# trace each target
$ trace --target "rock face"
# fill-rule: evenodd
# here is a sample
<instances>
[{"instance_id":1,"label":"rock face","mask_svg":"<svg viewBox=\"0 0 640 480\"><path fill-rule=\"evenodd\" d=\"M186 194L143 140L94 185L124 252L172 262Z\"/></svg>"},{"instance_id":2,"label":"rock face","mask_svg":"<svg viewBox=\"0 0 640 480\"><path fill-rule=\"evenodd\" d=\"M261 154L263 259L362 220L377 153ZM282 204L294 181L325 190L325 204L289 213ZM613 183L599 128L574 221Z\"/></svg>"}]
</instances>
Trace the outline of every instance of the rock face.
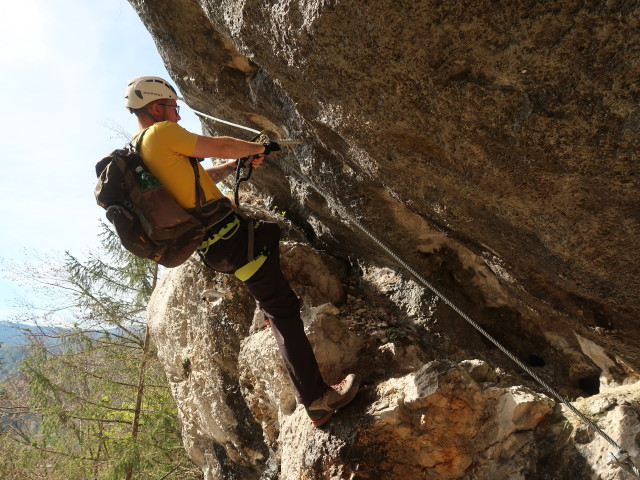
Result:
<instances>
[{"instance_id":1,"label":"rock face","mask_svg":"<svg viewBox=\"0 0 640 480\"><path fill-rule=\"evenodd\" d=\"M171 75L192 108L268 132L272 138L294 137L305 143L254 174L253 181L268 208L279 207L304 233L304 241L342 261L356 294L336 300L334 291L310 281L299 294L310 298L305 314L311 334L321 346L335 335L341 348L327 348L323 362L340 357L327 371L343 373L347 365L366 370L371 383L353 412L366 416L368 424L344 428L342 436L310 445L299 439L326 434L302 430L287 387L264 348L268 335L251 326L251 303L242 289L223 310L199 303L187 307L186 284L199 291L202 274L173 271L162 288L184 314L167 323L152 314L153 324L175 329L174 350L166 347L168 375L175 380L189 373L187 383L176 381L176 398L187 397L194 407L183 412L187 446L193 458L211 472L286 475L285 468L312 479L321 470L325 476L374 478L367 454L357 465L350 460L393 430L382 417L398 420L399 429L433 434L417 417L402 417L414 405L430 419L436 400L424 392L397 413L376 414L386 382L418 382L418 371L440 386L455 383L463 361L480 358L498 373L495 387L464 387L463 402L479 402L477 414L489 424L476 427L483 437L470 447L446 447L456 454L424 453L434 445L397 447L397 458L379 454L385 465L404 464L439 479L464 472L470 478L523 478L540 467L503 446L522 435L490 430L504 424L491 414L514 385L526 385L526 395L536 395L535 386L445 304L405 274L371 237L353 225L355 219L566 397L599 395L637 380L640 369L640 261L640 195L638 171L638 101L639 5L631 1L463 2L232 0L130 0L153 36ZM532 414L539 422L526 431L539 438L532 458L555 458L546 443L547 421ZM214 374L191 357L191 348L215 363L219 352L235 359ZM225 399L216 415L195 407L220 395ZM209 132L242 137L242 132L206 120ZM308 450L292 459L284 454L286 441ZM343 341L362 354L354 363L343 357ZM587 468L574 448L572 472ZM227 335L230 341L216 346L210 338ZM493 460L504 447L505 466ZM341 459L324 465L322 457Z\"/></svg>"},{"instance_id":2,"label":"rock face","mask_svg":"<svg viewBox=\"0 0 640 480\"><path fill-rule=\"evenodd\" d=\"M436 358L422 323L397 307L374 283L389 284L389 273L371 268L369 277L347 276L339 264L324 261L312 248L300 243L285 243L281 249L284 268L304 300L303 318L325 379L330 383L338 382L347 372L357 372L363 379L363 387L354 402L337 414L325 429L313 428L303 408L296 403L273 336L238 280L202 271L195 261L166 273L155 292L149 307L149 325L179 408L185 447L193 460L202 468L206 480L237 478L310 479L386 479L391 478L458 479L526 479L585 478L624 479L622 472L607 465L610 446L569 411L530 387L516 384L522 379L484 361ZM577 405L618 443L625 446L637 462L640 451L640 383L581 400ZM202 292L213 287L223 293L222 298L212 302L203 297ZM405 279L395 277L395 286L404 287Z\"/></svg>"},{"instance_id":3,"label":"rock face","mask_svg":"<svg viewBox=\"0 0 640 480\"><path fill-rule=\"evenodd\" d=\"M639 55L638 3L622 0L585 3L580 1L512 2L499 6L475 2L324 1L190 0L130 0L153 36L170 72L189 105L197 110L269 132L272 138L295 137L305 144L253 176L261 191L305 229L313 243L341 255L380 261L380 250L337 214L343 207L487 326L502 325L505 315L513 327L540 337L539 349L553 348L544 335L561 330L572 347L580 348L569 332L575 330L636 370L640 369L639 281L640 197L638 166L638 80L634 61ZM206 121L210 132L242 136L242 131ZM521 332L502 331L506 341L517 343ZM570 382L578 383L575 373L565 372ZM496 298L492 283L503 289Z\"/></svg>"}]
</instances>

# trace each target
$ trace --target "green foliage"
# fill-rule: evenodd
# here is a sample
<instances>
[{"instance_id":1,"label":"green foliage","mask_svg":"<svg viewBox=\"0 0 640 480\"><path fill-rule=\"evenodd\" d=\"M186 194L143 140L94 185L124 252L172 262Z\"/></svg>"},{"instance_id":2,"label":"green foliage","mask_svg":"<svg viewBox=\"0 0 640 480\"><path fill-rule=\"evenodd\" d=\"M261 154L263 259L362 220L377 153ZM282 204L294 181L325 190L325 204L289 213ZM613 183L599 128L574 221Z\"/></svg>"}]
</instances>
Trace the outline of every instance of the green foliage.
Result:
<instances>
[{"instance_id":1,"label":"green foliage","mask_svg":"<svg viewBox=\"0 0 640 480\"><path fill-rule=\"evenodd\" d=\"M121 247L119 239L106 224L101 222L101 240L107 255L90 254L86 262L81 262L75 257L67 252L64 267L67 277L69 292L76 305L84 314L84 319L104 324L119 326L129 323L138 323L157 281L158 267L156 263L133 256Z\"/></svg>"},{"instance_id":2,"label":"green foliage","mask_svg":"<svg viewBox=\"0 0 640 480\"><path fill-rule=\"evenodd\" d=\"M20 345L14 345L6 343L0 343L0 382L17 374L19 368L19 364L24 358L26 354L26 350L24 346Z\"/></svg>"},{"instance_id":3,"label":"green foliage","mask_svg":"<svg viewBox=\"0 0 640 480\"><path fill-rule=\"evenodd\" d=\"M277 206L273 206L272 210L276 213L280 214L283 218L286 218L286 214L287 214L286 210L282 210Z\"/></svg>"},{"instance_id":4,"label":"green foliage","mask_svg":"<svg viewBox=\"0 0 640 480\"><path fill-rule=\"evenodd\" d=\"M56 292L74 319L73 326L53 331L40 330L30 336L28 357L22 362L19 375L0 389L0 478L95 479L201 479L201 473L187 458L181 443L177 409L146 327L144 310L158 278L157 265L132 256L124 250L111 230L104 223L101 237L104 250L100 255L91 254L83 262L67 252L62 266L48 269L45 277L35 278Z\"/></svg>"},{"instance_id":5,"label":"green foliage","mask_svg":"<svg viewBox=\"0 0 640 480\"><path fill-rule=\"evenodd\" d=\"M396 327L391 327L387 329L387 331L388 337L391 342L394 342L402 339L405 338L408 334L406 330L402 328Z\"/></svg>"}]
</instances>

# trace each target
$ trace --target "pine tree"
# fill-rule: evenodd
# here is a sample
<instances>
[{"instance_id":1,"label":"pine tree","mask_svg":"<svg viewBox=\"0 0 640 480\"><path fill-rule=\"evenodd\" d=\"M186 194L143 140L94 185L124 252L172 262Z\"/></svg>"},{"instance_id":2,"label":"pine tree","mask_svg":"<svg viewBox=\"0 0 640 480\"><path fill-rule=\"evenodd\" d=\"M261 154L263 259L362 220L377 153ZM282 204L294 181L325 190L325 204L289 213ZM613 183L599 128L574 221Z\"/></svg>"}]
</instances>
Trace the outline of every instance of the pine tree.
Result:
<instances>
[{"instance_id":1,"label":"pine tree","mask_svg":"<svg viewBox=\"0 0 640 480\"><path fill-rule=\"evenodd\" d=\"M16 415L14 409L0 446L9 446L15 458L10 461L0 452L0 476L6 478L23 467L51 479L132 479L159 478L190 479L201 478L201 474L187 458L181 443L176 407L146 327L145 314L146 305L158 279L158 265L133 256L123 249L114 233L102 223L101 243L105 250L98 255L92 254L82 261L67 252L62 266L29 273L32 278L51 289L58 302L45 313L44 318L72 314L73 326L55 330L42 328L31 335L30 354L21 367L27 383L20 389L10 389L14 403L22 395L29 395L20 406L22 415ZM6 420L8 411L5 398L1 412Z\"/></svg>"}]
</instances>

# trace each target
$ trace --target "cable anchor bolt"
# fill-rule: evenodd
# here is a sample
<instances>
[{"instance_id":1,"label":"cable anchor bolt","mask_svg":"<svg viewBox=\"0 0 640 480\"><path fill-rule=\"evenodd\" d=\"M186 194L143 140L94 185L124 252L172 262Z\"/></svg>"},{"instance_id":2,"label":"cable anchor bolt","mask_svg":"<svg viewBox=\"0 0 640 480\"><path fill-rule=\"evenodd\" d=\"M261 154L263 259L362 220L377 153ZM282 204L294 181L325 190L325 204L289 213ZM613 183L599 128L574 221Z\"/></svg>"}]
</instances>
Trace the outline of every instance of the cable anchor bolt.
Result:
<instances>
[{"instance_id":1,"label":"cable anchor bolt","mask_svg":"<svg viewBox=\"0 0 640 480\"><path fill-rule=\"evenodd\" d=\"M635 465L632 461L628 452L624 450L620 449L617 453L609 452L610 458L608 464L613 466L618 467L629 473L637 478L640 478L640 470Z\"/></svg>"}]
</instances>

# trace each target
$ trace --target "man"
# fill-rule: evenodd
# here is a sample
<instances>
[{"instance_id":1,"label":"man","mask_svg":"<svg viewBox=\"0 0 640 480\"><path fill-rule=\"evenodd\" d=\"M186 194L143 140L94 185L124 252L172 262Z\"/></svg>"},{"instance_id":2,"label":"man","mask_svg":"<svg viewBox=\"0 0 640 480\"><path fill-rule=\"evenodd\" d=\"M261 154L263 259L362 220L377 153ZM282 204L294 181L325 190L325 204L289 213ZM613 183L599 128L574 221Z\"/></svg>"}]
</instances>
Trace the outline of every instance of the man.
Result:
<instances>
[{"instance_id":1,"label":"man","mask_svg":"<svg viewBox=\"0 0 640 480\"><path fill-rule=\"evenodd\" d=\"M335 411L349 403L354 397L359 387L357 376L350 374L338 385L328 387L321 376L314 353L306 336L300 314L300 302L282 273L279 258L280 231L275 223L252 220L244 222L239 215L233 214L209 229L200 250L207 265L217 271L234 274L243 281L268 320L295 390L298 402L303 404L313 424L319 426L329 420ZM280 149L276 142L256 143L228 137L212 137L193 134L178 125L180 119L177 93L171 85L160 77L146 77L134 78L127 86L125 106L136 115L140 132L145 130L139 150L148 169L186 210L196 206L194 171L187 157L205 158L210 157L232 159L255 156L252 165L258 168L266 156L276 156ZM215 184L234 171L237 165L236 160L206 169L199 164L201 184L205 197L203 203L223 196ZM253 253L249 259L247 253L250 249L250 227L253 231Z\"/></svg>"}]
</instances>

